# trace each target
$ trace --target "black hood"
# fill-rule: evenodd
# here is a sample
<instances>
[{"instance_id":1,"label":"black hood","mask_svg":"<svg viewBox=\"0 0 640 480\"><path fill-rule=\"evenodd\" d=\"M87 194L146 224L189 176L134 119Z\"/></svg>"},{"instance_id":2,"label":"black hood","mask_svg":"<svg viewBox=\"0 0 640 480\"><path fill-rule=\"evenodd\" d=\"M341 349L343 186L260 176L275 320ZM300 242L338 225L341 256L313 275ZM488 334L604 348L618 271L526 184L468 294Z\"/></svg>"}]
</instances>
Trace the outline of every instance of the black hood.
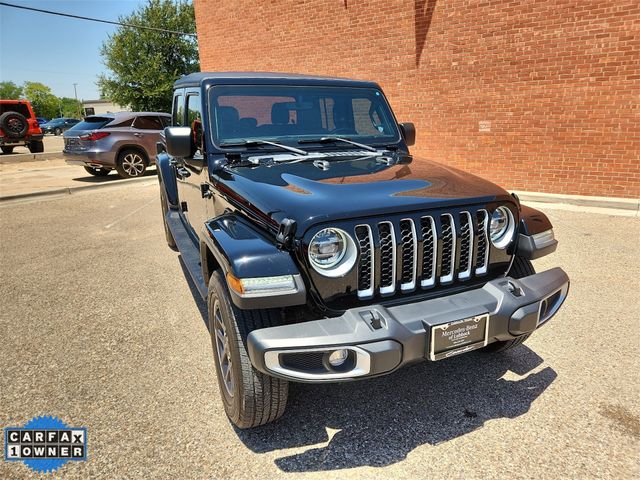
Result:
<instances>
[{"instance_id":1,"label":"black hood","mask_svg":"<svg viewBox=\"0 0 640 480\"><path fill-rule=\"evenodd\" d=\"M276 224L286 217L297 221L299 235L312 225L339 219L357 218L451 206L511 199L505 190L488 181L474 175L426 159L396 155L385 161L381 158L325 158L322 166L309 160L296 163L282 163L270 165L228 167L216 179L222 193L227 193L235 203L264 218L269 217Z\"/></svg>"}]
</instances>

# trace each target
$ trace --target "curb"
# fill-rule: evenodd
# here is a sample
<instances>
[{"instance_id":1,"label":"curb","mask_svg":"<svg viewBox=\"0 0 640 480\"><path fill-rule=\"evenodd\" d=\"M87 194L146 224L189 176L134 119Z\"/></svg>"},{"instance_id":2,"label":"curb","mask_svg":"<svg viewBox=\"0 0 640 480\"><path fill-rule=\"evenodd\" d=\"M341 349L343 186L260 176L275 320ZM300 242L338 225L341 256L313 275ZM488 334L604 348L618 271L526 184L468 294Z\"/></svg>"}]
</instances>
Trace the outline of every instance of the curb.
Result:
<instances>
[{"instance_id":1,"label":"curb","mask_svg":"<svg viewBox=\"0 0 640 480\"><path fill-rule=\"evenodd\" d=\"M144 176L139 178L125 179L96 184L70 187L66 187L49 190L31 192L5 196L0 196L0 203L7 202L13 200L23 199L27 198L70 194L82 191L110 187L122 186L132 183L138 183L147 180L151 180L156 176Z\"/></svg>"},{"instance_id":2,"label":"curb","mask_svg":"<svg viewBox=\"0 0 640 480\"><path fill-rule=\"evenodd\" d=\"M14 164L33 161L41 161L53 159L58 159L63 158L63 151L57 152L33 153L25 153L6 155L0 155L0 164L3 165Z\"/></svg>"},{"instance_id":3,"label":"curb","mask_svg":"<svg viewBox=\"0 0 640 480\"><path fill-rule=\"evenodd\" d=\"M536 202L543 203L566 204L587 207L605 208L609 209L624 210L631 212L640 212L640 199L626 198L589 196L544 193L517 191L513 191L516 193L522 202Z\"/></svg>"}]
</instances>

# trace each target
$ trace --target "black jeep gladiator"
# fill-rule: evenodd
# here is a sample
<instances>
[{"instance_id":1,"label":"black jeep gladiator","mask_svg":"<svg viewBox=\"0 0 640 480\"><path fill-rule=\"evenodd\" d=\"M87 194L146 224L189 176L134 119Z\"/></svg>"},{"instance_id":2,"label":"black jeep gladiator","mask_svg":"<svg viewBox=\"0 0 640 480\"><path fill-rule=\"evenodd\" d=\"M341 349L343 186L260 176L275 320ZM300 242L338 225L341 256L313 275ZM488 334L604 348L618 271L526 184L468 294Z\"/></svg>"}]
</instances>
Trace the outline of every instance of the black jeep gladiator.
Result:
<instances>
[{"instance_id":1,"label":"black jeep gladiator","mask_svg":"<svg viewBox=\"0 0 640 480\"><path fill-rule=\"evenodd\" d=\"M158 147L157 161L161 203L167 243L179 250L188 271L208 307L208 322L221 396L230 421L242 429L274 421L284 413L289 382L336 382L386 375L414 361L443 359L478 349L495 352L518 346L556 314L568 294L569 278L560 267L536 274L530 261L554 251L557 245L550 222L543 213L520 204L519 199L489 181L431 161L412 157L408 149L416 138L412 123L397 123L383 92L377 83L345 79L262 73L196 73L175 82L172 123Z\"/></svg>"}]
</instances>

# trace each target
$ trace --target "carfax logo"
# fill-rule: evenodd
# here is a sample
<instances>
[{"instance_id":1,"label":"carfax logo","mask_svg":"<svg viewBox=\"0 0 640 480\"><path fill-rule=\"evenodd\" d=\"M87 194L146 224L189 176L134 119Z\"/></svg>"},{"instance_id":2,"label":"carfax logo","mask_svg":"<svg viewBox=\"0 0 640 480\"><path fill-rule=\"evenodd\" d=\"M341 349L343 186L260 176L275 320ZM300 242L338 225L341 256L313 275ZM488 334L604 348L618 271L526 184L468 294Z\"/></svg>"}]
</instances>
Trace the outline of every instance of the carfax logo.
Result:
<instances>
[{"instance_id":1,"label":"carfax logo","mask_svg":"<svg viewBox=\"0 0 640 480\"><path fill-rule=\"evenodd\" d=\"M32 418L24 427L8 427L4 428L5 461L22 461L32 469L38 472L48 472L55 471L69 461L85 461L87 453L87 431L85 427L70 427L56 417L46 416Z\"/></svg>"}]
</instances>

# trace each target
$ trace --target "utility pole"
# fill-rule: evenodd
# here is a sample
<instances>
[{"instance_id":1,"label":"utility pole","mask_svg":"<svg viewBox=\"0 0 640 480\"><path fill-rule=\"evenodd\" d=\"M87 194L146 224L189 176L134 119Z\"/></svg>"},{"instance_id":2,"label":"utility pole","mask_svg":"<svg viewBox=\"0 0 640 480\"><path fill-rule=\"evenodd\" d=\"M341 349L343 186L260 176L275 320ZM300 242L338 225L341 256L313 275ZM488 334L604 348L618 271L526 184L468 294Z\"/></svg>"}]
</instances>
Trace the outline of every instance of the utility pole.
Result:
<instances>
[{"instance_id":1,"label":"utility pole","mask_svg":"<svg viewBox=\"0 0 640 480\"><path fill-rule=\"evenodd\" d=\"M78 101L77 90L77 83L75 83L73 84L74 88L75 100L76 100L77 112L79 115L79 116L83 116L81 115L80 106Z\"/></svg>"}]
</instances>

